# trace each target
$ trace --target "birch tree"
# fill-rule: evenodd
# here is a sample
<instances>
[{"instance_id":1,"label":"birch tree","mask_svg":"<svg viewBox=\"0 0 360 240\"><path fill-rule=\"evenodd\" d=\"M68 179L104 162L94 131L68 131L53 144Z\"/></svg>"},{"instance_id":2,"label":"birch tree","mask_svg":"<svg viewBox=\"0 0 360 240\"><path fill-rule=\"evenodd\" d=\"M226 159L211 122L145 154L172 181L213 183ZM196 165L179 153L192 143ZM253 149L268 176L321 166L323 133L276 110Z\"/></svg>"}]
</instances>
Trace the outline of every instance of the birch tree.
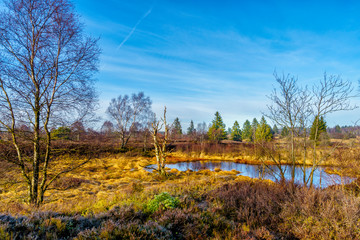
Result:
<instances>
[{"instance_id":1,"label":"birch tree","mask_svg":"<svg viewBox=\"0 0 360 240\"><path fill-rule=\"evenodd\" d=\"M96 98L93 86L92 76L97 70L98 59L100 51L97 44L97 40L83 35L81 25L71 3L66 0L5 0L5 9L0 14L0 124L11 136L11 141L17 156L8 160L17 166L28 186L29 202L34 205L38 205L43 202L45 192L53 181L61 175L82 164L76 165L57 173L52 172L52 178L48 174L49 166L52 159L50 127L62 119L72 119L80 113L86 113L93 108ZM23 146L29 143L22 139L18 127L23 124L30 127L32 136L31 143L33 148L30 152Z\"/></svg>"},{"instance_id":2,"label":"birch tree","mask_svg":"<svg viewBox=\"0 0 360 240\"><path fill-rule=\"evenodd\" d=\"M294 182L295 172L295 166L301 162L299 156L296 156L295 151L296 145L301 146L302 158L302 166L304 184L311 187L313 183L313 178L314 172L318 167L330 154L319 158L317 154L317 144L319 133L321 127L320 120L329 114L340 111L352 110L357 107L350 104L350 100L353 96L351 95L353 90L351 82L343 80L339 75L328 75L324 73L323 79L313 86L311 91L306 87L300 88L297 83L297 77L286 75L279 76L275 73L274 75L280 89L275 89L269 98L272 100L272 105L268 106L269 113L267 116L284 129L289 130L290 142L290 161L292 164L292 182ZM312 130L314 137L312 147L311 169L310 174L306 177L306 162L309 157L307 154L308 150L308 141L310 125L312 122ZM333 152L337 145L329 152ZM302 142L296 140L296 138L301 139Z\"/></svg>"},{"instance_id":3,"label":"birch tree","mask_svg":"<svg viewBox=\"0 0 360 240\"><path fill-rule=\"evenodd\" d=\"M164 107L164 111L163 116L159 121L155 118L151 126L152 126L152 130L153 144L154 146L157 163L158 169L157 168L158 173L162 175L166 175L165 167L166 165L166 160L168 152L167 148L169 133L169 127L167 123L166 116L166 107ZM163 135L159 132L163 129L164 129L164 133Z\"/></svg>"},{"instance_id":4,"label":"birch tree","mask_svg":"<svg viewBox=\"0 0 360 240\"><path fill-rule=\"evenodd\" d=\"M148 120L149 113L152 113L151 108L152 103L149 97L146 97L142 91L137 94L132 94L131 98L127 95L122 96L120 95L116 98L112 99L107 110L107 114L116 122L116 125L120 135L121 148L125 148L129 140L134 133L137 125L146 125L149 119Z\"/></svg>"}]
</instances>

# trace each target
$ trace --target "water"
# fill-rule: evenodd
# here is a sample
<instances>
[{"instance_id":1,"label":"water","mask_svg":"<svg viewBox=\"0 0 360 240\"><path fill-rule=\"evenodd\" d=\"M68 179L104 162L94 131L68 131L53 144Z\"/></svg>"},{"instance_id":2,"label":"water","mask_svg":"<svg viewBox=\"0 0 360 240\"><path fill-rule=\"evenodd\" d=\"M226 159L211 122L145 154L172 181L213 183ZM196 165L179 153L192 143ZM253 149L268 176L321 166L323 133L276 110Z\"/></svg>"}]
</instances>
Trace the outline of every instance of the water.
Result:
<instances>
[{"instance_id":1,"label":"water","mask_svg":"<svg viewBox=\"0 0 360 240\"><path fill-rule=\"evenodd\" d=\"M284 174L286 180L291 180L291 166L285 165L281 165L281 171L278 166L273 165L267 166L255 165L239 163L228 161L196 161L192 162L181 162L169 164L165 166L171 169L174 168L180 171L185 171L189 169L195 171L207 169L212 171L216 168L226 171L236 170L242 172L238 175L241 175L256 178L260 177L274 181L280 180L280 172L282 171ZM326 173L322 167L319 167L314 171L313 184L316 187L321 187L323 188L331 185L345 183L350 183L353 179L346 177L342 177L342 178L338 175ZM295 182L303 185L303 180L304 172L301 167L297 166L295 169ZM312 168L306 168L305 173L308 178ZM156 165L152 165L148 166L156 168Z\"/></svg>"}]
</instances>

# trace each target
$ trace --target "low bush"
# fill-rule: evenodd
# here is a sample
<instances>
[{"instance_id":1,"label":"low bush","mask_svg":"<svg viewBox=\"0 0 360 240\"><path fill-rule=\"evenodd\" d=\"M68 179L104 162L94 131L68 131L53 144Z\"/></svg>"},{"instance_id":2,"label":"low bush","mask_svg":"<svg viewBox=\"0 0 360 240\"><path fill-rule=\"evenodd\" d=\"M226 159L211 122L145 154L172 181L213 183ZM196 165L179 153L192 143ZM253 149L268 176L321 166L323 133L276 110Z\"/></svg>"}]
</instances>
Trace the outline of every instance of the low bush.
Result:
<instances>
[{"instance_id":1,"label":"low bush","mask_svg":"<svg viewBox=\"0 0 360 240\"><path fill-rule=\"evenodd\" d=\"M179 204L179 199L175 197L173 197L168 193L166 191L155 196L154 199L153 199L148 202L146 207L148 211L152 213L158 210L164 210L176 208Z\"/></svg>"},{"instance_id":2,"label":"low bush","mask_svg":"<svg viewBox=\"0 0 360 240\"><path fill-rule=\"evenodd\" d=\"M255 181L230 182L205 191L196 191L196 186L191 186L191 195L188 189L183 190L175 195L180 195L180 200L166 192L157 190L153 192L161 193L155 196L140 208L133 205L123 206L117 206L105 212L90 215L86 217L76 214L62 214L51 212L35 212L28 216L20 216L0 215L0 239L177 239L323 239L360 239L360 201L358 197L336 188L320 189L309 189L289 184L278 184Z\"/></svg>"}]
</instances>

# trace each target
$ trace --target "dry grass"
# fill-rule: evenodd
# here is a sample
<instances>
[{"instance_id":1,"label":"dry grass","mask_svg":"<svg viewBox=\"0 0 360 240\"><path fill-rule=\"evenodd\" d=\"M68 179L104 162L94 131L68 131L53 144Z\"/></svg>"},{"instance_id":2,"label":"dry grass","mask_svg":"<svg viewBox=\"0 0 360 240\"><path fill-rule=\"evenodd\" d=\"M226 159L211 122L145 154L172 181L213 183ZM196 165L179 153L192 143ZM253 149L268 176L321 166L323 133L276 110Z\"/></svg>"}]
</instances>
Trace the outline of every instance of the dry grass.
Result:
<instances>
[{"instance_id":1,"label":"dry grass","mask_svg":"<svg viewBox=\"0 0 360 240\"><path fill-rule=\"evenodd\" d=\"M234 171L214 171L204 170L196 172L189 171L181 172L175 169L169 169L170 176L165 179L143 169L144 166L156 163L154 158L136 156L132 157L128 154L120 153L94 159L81 168L67 174L53 184L51 188L46 192L43 205L40 210L48 210L65 213L76 213L87 214L105 211L117 204L121 203L125 204L132 203L140 207L147 199L160 191L165 191L177 193L193 186L203 187L207 189L227 181L241 181L245 180L258 181L245 177L237 176L238 172ZM19 183L22 179L18 171L11 166L3 165L0 181L0 212L15 214L29 214L33 209L26 204L28 191L24 183ZM248 145L239 148L239 143L236 147L239 151L225 151L227 146L216 146L218 153L192 152L177 151L170 153L168 163L183 161L212 160L225 160L251 164L260 164L261 162L256 155L250 155L254 149ZM335 166L345 165L353 171L352 175L356 176L360 167L356 166L358 156L360 156L360 143L351 141L351 148L345 143L333 153L332 158L323 164ZM74 163L74 159L69 155L65 155L52 164L51 168L57 170ZM318 156L325 155L332 149L328 146L320 146ZM82 159L75 159L81 162ZM220 151L220 147L225 148Z\"/></svg>"},{"instance_id":2,"label":"dry grass","mask_svg":"<svg viewBox=\"0 0 360 240\"><path fill-rule=\"evenodd\" d=\"M260 180L238 175L239 171L203 170L195 172L190 170L182 172L175 169L168 169L169 176L164 177L143 169L144 166L155 163L155 159L124 154L113 154L109 156L94 159L79 169L67 174L53 184L46 194L44 204L36 211L26 204L27 190L25 184L15 183L4 185L0 193L0 238L11 238L12 233L27 235L31 233L35 238L40 235L48 239L64 238L71 235L77 239L118 239L122 238L135 239L316 239L348 239L360 237L355 230L359 229L359 198L353 194L358 193L360 184L352 186L351 194L335 188L322 190L301 188L297 186L276 184L268 180ZM255 157L232 153L193 155L182 152L172 152L168 162L204 160L226 160L250 163L260 163ZM165 192L180 200L179 206L174 209L159 210L151 213L147 211L147 205L155 196ZM336 151L334 155L338 160L336 164L347 162L349 167L356 163L350 160L360 153L360 147L349 151L347 147ZM71 156L65 155L53 164L53 169L59 170L75 161ZM9 174L2 175L16 179L22 179L17 171L13 171ZM326 148L322 147L318 154L324 154ZM11 216L20 216L17 220ZM9 219L15 223L9 224ZM25 214L28 218L20 217Z\"/></svg>"},{"instance_id":3,"label":"dry grass","mask_svg":"<svg viewBox=\"0 0 360 240\"><path fill-rule=\"evenodd\" d=\"M193 186L202 187L207 190L211 187L215 187L224 182L231 181L255 180L247 177L237 176L238 171L215 171L204 170L197 172L188 171L182 172L175 169L169 169L169 176L164 178L154 173L145 170L143 166L156 163L154 159L149 159L141 157L125 157L119 154L99 159L95 159L85 165L81 168L67 174L53 184L50 189L46 192L44 199L44 203L39 210L44 211L53 211L61 213L79 213L84 215L102 212L106 211L115 205L124 204L138 204L139 208L152 196L157 193L164 191L177 193ZM33 209L26 204L27 196L27 190L25 184L16 184L0 192L0 212L12 214L30 214ZM59 161L65 164L72 161L67 156ZM21 176L19 174L12 176L21 180Z\"/></svg>"}]
</instances>

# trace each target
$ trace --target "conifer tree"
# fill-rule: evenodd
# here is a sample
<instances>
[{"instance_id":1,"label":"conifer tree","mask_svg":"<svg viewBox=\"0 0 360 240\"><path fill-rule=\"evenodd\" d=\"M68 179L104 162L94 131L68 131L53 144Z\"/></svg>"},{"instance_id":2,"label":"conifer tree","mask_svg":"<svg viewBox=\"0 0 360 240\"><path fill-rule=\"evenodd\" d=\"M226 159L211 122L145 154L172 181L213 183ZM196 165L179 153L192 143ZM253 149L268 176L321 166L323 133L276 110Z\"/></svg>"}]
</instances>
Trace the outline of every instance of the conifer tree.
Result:
<instances>
[{"instance_id":1,"label":"conifer tree","mask_svg":"<svg viewBox=\"0 0 360 240\"><path fill-rule=\"evenodd\" d=\"M242 139L245 140L245 139L250 141L252 140L252 136L251 125L249 120L246 120L243 125L242 135Z\"/></svg>"},{"instance_id":2,"label":"conifer tree","mask_svg":"<svg viewBox=\"0 0 360 240\"><path fill-rule=\"evenodd\" d=\"M187 129L187 135L191 135L195 133L195 130L193 120L191 120L190 125Z\"/></svg>"},{"instance_id":3,"label":"conifer tree","mask_svg":"<svg viewBox=\"0 0 360 240\"><path fill-rule=\"evenodd\" d=\"M327 128L326 123L322 115L320 118L316 117L315 118L312 125L310 132L310 139L318 141L319 139L320 134L325 132L326 134L326 130Z\"/></svg>"},{"instance_id":4,"label":"conifer tree","mask_svg":"<svg viewBox=\"0 0 360 240\"><path fill-rule=\"evenodd\" d=\"M251 124L251 133L252 131L251 141L255 141L256 139L256 134L255 136L256 132L257 127L258 129L259 124L258 120L255 118L254 118Z\"/></svg>"},{"instance_id":5,"label":"conifer tree","mask_svg":"<svg viewBox=\"0 0 360 240\"><path fill-rule=\"evenodd\" d=\"M227 135L230 135L231 137L232 129L233 128L228 127L227 131Z\"/></svg>"},{"instance_id":6,"label":"conifer tree","mask_svg":"<svg viewBox=\"0 0 360 240\"><path fill-rule=\"evenodd\" d=\"M257 128L256 129L255 136L255 140L258 141L270 141L273 139L273 135L271 129L271 128L267 123L263 115L261 119L261 120Z\"/></svg>"},{"instance_id":7,"label":"conifer tree","mask_svg":"<svg viewBox=\"0 0 360 240\"><path fill-rule=\"evenodd\" d=\"M235 141L241 141L242 139L242 134L239 123L236 121L235 121L233 126L231 130L231 139Z\"/></svg>"},{"instance_id":8,"label":"conifer tree","mask_svg":"<svg viewBox=\"0 0 360 240\"><path fill-rule=\"evenodd\" d=\"M276 124L273 126L273 130L274 134L278 134L279 132L279 130Z\"/></svg>"},{"instance_id":9,"label":"conifer tree","mask_svg":"<svg viewBox=\"0 0 360 240\"><path fill-rule=\"evenodd\" d=\"M182 129L180 121L178 117L176 118L175 119L173 123L173 132L176 134L181 135L182 133Z\"/></svg>"},{"instance_id":10,"label":"conifer tree","mask_svg":"<svg viewBox=\"0 0 360 240\"><path fill-rule=\"evenodd\" d=\"M287 137L289 134L289 130L286 126L282 128L281 132L281 136L283 137Z\"/></svg>"},{"instance_id":11,"label":"conifer tree","mask_svg":"<svg viewBox=\"0 0 360 240\"><path fill-rule=\"evenodd\" d=\"M335 132L337 133L341 133L342 131L341 132L341 127L338 125L336 125L335 128Z\"/></svg>"},{"instance_id":12,"label":"conifer tree","mask_svg":"<svg viewBox=\"0 0 360 240\"><path fill-rule=\"evenodd\" d=\"M210 140L220 141L227 138L226 137L225 124L224 124L221 116L219 112L218 111L215 113L215 117L209 129L208 134Z\"/></svg>"}]
</instances>

